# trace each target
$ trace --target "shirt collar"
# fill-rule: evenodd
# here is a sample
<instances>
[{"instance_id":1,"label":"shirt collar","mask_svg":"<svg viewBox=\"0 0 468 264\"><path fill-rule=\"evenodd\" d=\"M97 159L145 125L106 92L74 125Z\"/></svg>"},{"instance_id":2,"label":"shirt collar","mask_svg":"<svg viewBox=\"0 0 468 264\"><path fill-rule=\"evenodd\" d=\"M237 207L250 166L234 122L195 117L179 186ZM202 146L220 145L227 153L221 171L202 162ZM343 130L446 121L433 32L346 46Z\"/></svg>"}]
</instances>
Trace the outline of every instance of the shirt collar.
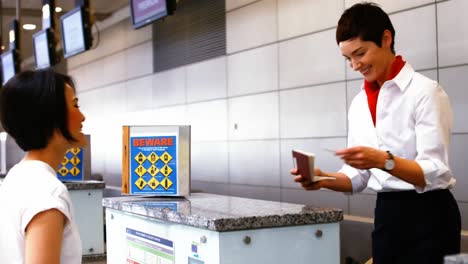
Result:
<instances>
[{"instance_id":1,"label":"shirt collar","mask_svg":"<svg viewBox=\"0 0 468 264\"><path fill-rule=\"evenodd\" d=\"M394 83L402 92L405 91L414 75L415 71L412 66L408 63L405 63L404 67L403 67L400 71L390 82Z\"/></svg>"}]
</instances>

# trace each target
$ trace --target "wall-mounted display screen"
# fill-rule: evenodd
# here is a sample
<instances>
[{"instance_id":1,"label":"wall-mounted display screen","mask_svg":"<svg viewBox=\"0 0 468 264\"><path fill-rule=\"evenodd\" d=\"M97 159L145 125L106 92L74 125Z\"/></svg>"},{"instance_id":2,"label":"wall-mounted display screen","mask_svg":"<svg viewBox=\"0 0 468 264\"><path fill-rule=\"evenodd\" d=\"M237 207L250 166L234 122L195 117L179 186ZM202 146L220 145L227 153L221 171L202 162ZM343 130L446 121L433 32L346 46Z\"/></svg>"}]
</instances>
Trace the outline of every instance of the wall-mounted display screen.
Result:
<instances>
[{"instance_id":1,"label":"wall-mounted display screen","mask_svg":"<svg viewBox=\"0 0 468 264\"><path fill-rule=\"evenodd\" d=\"M170 14L172 14L176 7L176 0L130 0L131 14L133 27L136 29L144 26L156 20L164 17Z\"/></svg>"},{"instance_id":2,"label":"wall-mounted display screen","mask_svg":"<svg viewBox=\"0 0 468 264\"><path fill-rule=\"evenodd\" d=\"M50 45L50 41L48 34L48 29L37 32L33 35L33 39L34 55L37 69L49 67L49 66L53 65L53 54L51 54L54 50L54 45Z\"/></svg>"},{"instance_id":3,"label":"wall-mounted display screen","mask_svg":"<svg viewBox=\"0 0 468 264\"><path fill-rule=\"evenodd\" d=\"M14 55L14 51L11 51L11 50L1 54L2 71L2 75L3 83L4 84L11 78L16 74L16 67L15 62L16 64L16 59Z\"/></svg>"},{"instance_id":4,"label":"wall-mounted display screen","mask_svg":"<svg viewBox=\"0 0 468 264\"><path fill-rule=\"evenodd\" d=\"M63 50L64 56L66 58L80 53L90 48L92 40L89 25L89 15L85 12L83 7L77 7L60 17L61 22Z\"/></svg>"}]
</instances>

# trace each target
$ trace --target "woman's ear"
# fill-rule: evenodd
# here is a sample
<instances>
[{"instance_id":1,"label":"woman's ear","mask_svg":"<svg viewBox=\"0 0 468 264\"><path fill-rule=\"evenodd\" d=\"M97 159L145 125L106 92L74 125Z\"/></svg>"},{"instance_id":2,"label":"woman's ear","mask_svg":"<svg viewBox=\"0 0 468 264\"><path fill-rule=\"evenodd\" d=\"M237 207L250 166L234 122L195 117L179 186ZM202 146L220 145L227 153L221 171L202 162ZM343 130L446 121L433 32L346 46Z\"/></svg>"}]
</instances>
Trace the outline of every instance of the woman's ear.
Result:
<instances>
[{"instance_id":1,"label":"woman's ear","mask_svg":"<svg viewBox=\"0 0 468 264\"><path fill-rule=\"evenodd\" d=\"M393 41L393 38L391 33L390 30L387 29L383 31L382 38L382 47L386 48L391 49L391 45Z\"/></svg>"}]
</instances>

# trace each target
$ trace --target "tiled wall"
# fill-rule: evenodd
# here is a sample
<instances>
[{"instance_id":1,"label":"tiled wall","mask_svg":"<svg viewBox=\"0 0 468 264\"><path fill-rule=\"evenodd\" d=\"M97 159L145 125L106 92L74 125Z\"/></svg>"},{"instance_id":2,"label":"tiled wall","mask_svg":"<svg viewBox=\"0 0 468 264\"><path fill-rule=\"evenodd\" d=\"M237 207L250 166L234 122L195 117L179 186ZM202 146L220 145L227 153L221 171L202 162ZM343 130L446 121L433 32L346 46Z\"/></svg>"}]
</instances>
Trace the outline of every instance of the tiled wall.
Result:
<instances>
[{"instance_id":1,"label":"tiled wall","mask_svg":"<svg viewBox=\"0 0 468 264\"><path fill-rule=\"evenodd\" d=\"M359 90L362 78L348 68L334 40L335 26L342 12L357 0L226 0L227 56L152 74L151 26L133 31L127 18L102 32L100 44L96 49L68 60L70 72L77 81L82 109L87 116L85 130L92 134L92 172L102 174L109 186L120 186L121 158L121 125L126 124L192 124L192 185L194 189L230 195L342 208L349 214L372 217L375 194L369 191L350 196L325 190L313 192L302 191L292 180L288 170L292 167L291 148L298 148L316 153L318 166L325 170L335 171L341 167L341 161L322 149L345 147L347 130L347 109L353 97ZM435 1L431 0L378 0L379 4L389 13L396 29L395 49L419 71L434 79L438 79L449 94L454 112L454 126L451 150L451 165L458 182L454 192L462 211L464 228L468 229L468 177L465 172L468 154L468 39L468 23L463 19L468 6L468 0Z\"/></svg>"}]
</instances>

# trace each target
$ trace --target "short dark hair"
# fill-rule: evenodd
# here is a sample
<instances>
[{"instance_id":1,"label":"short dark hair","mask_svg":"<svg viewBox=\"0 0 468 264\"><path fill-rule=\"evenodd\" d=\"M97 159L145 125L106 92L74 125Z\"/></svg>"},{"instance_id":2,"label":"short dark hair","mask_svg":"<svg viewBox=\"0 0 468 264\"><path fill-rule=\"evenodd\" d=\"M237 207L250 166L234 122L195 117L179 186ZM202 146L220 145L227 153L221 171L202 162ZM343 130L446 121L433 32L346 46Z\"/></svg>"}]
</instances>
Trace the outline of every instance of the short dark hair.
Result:
<instances>
[{"instance_id":1,"label":"short dark hair","mask_svg":"<svg viewBox=\"0 0 468 264\"><path fill-rule=\"evenodd\" d=\"M358 37L364 41L372 41L381 48L382 43L382 37L384 30L389 30L392 36L391 51L395 53L394 47L395 39L395 31L393 26L389 17L377 4L368 2L364 2L356 4L344 11L338 23L336 34L336 40L337 44L343 41L349 40Z\"/></svg>"},{"instance_id":2,"label":"short dark hair","mask_svg":"<svg viewBox=\"0 0 468 264\"><path fill-rule=\"evenodd\" d=\"M72 78L66 75L55 72L52 68L32 71L25 71L16 75L5 84L0 93L0 115L1 123L5 131L14 138L19 147L25 151L45 148L52 137L55 130L59 129L63 136L70 141L77 141L71 135L67 127L68 120L67 115L67 106L65 98L65 85L68 84L75 90Z\"/></svg>"}]
</instances>

